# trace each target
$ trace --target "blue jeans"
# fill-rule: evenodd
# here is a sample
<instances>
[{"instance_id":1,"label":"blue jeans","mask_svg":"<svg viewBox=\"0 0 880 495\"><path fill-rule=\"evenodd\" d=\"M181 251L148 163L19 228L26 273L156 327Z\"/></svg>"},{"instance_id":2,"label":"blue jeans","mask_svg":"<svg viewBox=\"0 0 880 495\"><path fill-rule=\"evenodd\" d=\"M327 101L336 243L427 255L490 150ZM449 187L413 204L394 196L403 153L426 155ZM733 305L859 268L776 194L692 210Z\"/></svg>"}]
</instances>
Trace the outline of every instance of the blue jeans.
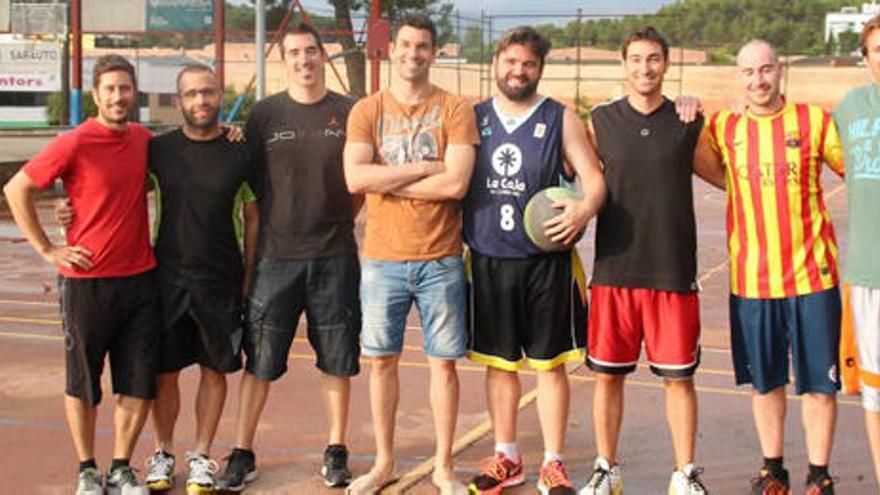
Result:
<instances>
[{"instance_id":1,"label":"blue jeans","mask_svg":"<svg viewBox=\"0 0 880 495\"><path fill-rule=\"evenodd\" d=\"M424 349L427 355L440 359L457 359L466 353L466 286L463 261L460 256L451 256L435 260L395 262L366 259L362 259L361 295L363 322L361 337L362 353L367 356L384 356L402 353L407 316L414 301L417 306L424 331Z\"/></svg>"}]
</instances>

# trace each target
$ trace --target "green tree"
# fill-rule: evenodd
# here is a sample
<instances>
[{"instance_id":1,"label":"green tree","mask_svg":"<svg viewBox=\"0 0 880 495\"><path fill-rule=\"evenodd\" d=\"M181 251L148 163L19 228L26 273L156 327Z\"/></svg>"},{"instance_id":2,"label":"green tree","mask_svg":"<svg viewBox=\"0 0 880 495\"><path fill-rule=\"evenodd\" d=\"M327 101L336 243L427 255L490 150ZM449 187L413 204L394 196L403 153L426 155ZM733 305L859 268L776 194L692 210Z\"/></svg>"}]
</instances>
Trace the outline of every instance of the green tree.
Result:
<instances>
[{"instance_id":1,"label":"green tree","mask_svg":"<svg viewBox=\"0 0 880 495\"><path fill-rule=\"evenodd\" d=\"M50 125L61 125L62 106L65 102L61 92L56 92L49 95L47 99L46 111L47 123ZM83 119L87 118L97 116L97 108L92 97L91 92L84 92L82 95L82 109Z\"/></svg>"},{"instance_id":2,"label":"green tree","mask_svg":"<svg viewBox=\"0 0 880 495\"><path fill-rule=\"evenodd\" d=\"M331 29L341 31L332 38L342 45L349 84L349 91L352 96L358 98L366 94L366 60L360 43L356 42L352 18L354 14L369 15L370 0L326 0L334 9L334 24ZM419 12L431 15L438 27L438 46L454 38L452 19L453 6L450 0L382 0L382 16L392 21L407 13ZM283 13L290 7L291 0L265 0L271 8L270 12ZM267 17L267 27L271 25Z\"/></svg>"}]
</instances>

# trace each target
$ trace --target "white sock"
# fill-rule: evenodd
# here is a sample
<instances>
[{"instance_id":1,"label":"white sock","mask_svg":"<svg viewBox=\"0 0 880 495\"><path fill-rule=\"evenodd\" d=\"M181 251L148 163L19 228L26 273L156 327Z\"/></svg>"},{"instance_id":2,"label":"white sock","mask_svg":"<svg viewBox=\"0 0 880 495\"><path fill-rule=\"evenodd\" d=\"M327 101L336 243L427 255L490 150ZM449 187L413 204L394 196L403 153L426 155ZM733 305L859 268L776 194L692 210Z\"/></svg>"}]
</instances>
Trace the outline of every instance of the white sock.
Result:
<instances>
[{"instance_id":1,"label":"white sock","mask_svg":"<svg viewBox=\"0 0 880 495\"><path fill-rule=\"evenodd\" d=\"M499 452L503 454L508 458L514 461L516 461L518 457L518 448L516 442L504 443L497 442L495 445L495 452Z\"/></svg>"},{"instance_id":2,"label":"white sock","mask_svg":"<svg viewBox=\"0 0 880 495\"><path fill-rule=\"evenodd\" d=\"M562 461L562 456L561 454L548 451L544 451L544 459L541 467L546 467L550 463L554 461Z\"/></svg>"}]
</instances>

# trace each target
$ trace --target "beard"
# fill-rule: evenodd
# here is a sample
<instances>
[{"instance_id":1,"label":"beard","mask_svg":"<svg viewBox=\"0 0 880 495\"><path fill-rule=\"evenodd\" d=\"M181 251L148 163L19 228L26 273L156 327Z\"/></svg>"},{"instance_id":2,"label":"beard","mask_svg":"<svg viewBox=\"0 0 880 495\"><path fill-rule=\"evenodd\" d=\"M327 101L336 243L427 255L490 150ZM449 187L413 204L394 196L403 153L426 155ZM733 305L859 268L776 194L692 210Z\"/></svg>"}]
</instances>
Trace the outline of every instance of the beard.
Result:
<instances>
[{"instance_id":1,"label":"beard","mask_svg":"<svg viewBox=\"0 0 880 495\"><path fill-rule=\"evenodd\" d=\"M205 117L195 117L191 112L187 111L182 112L183 118L188 126L199 129L207 129L212 127L217 124L219 112L219 108L211 108L209 114Z\"/></svg>"},{"instance_id":2,"label":"beard","mask_svg":"<svg viewBox=\"0 0 880 495\"><path fill-rule=\"evenodd\" d=\"M524 86L517 88L510 87L505 80L496 77L496 85L499 90L504 96L513 101L523 101L530 98L536 94L539 82L539 79L535 79Z\"/></svg>"}]
</instances>

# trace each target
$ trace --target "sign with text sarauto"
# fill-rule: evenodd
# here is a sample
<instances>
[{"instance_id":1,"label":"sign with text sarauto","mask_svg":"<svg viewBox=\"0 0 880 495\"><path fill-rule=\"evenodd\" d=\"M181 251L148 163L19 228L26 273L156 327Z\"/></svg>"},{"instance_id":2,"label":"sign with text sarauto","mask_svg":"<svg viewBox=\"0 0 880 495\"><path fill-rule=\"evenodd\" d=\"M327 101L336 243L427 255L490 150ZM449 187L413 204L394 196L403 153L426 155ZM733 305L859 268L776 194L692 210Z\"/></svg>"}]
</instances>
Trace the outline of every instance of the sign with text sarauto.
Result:
<instances>
[{"instance_id":1,"label":"sign with text sarauto","mask_svg":"<svg viewBox=\"0 0 880 495\"><path fill-rule=\"evenodd\" d=\"M16 41L0 43L0 91L35 92L55 92L61 90L61 49L58 44L47 42Z\"/></svg>"}]
</instances>

